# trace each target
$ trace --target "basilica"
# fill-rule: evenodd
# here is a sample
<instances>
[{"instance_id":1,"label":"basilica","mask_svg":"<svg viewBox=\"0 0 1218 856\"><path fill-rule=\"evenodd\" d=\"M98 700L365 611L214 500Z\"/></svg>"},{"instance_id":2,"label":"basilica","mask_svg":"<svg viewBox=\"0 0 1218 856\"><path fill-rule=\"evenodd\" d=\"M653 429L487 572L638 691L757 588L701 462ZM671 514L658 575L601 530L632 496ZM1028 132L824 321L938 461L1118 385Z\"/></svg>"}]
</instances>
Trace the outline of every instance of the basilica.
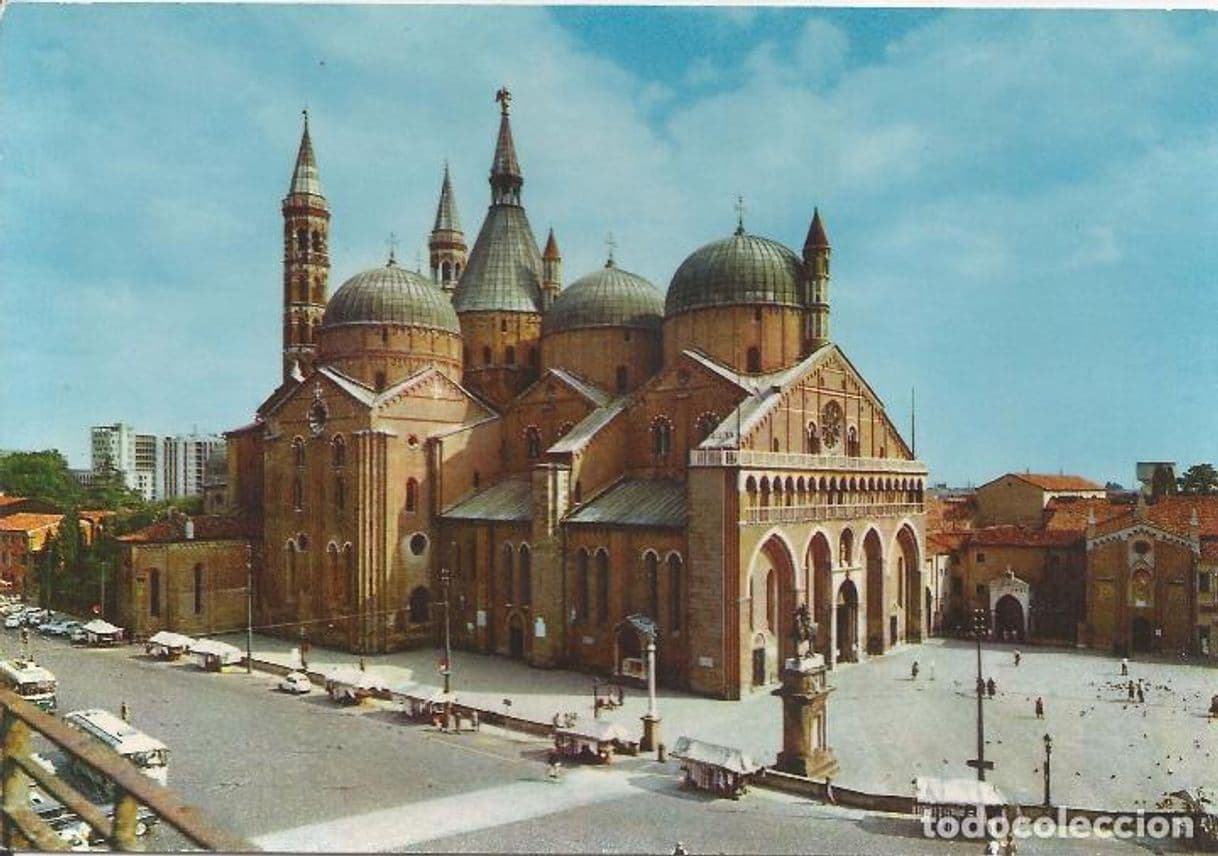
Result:
<instances>
[{"instance_id":1,"label":"basilica","mask_svg":"<svg viewBox=\"0 0 1218 856\"><path fill-rule=\"evenodd\" d=\"M429 244L430 276L389 260L351 276L330 293L330 214L306 121L287 195L283 200L283 383L259 406L252 424L228 432L227 505L253 524L255 626L361 654L437 645L447 622L455 648L620 677L642 677L647 643L654 641L659 682L719 698L736 698L776 683L783 659L793 653L792 614L806 602L816 623L816 646L833 665L876 655L926 634L930 594L922 580L925 467L897 431L876 394L829 335L830 242L818 211L799 251L738 228L690 253L671 276L666 293L613 257L564 284L561 253L553 231L539 244L523 205L524 176L511 133L509 93L501 89L486 213L472 247L467 247L446 166Z\"/></svg>"}]
</instances>

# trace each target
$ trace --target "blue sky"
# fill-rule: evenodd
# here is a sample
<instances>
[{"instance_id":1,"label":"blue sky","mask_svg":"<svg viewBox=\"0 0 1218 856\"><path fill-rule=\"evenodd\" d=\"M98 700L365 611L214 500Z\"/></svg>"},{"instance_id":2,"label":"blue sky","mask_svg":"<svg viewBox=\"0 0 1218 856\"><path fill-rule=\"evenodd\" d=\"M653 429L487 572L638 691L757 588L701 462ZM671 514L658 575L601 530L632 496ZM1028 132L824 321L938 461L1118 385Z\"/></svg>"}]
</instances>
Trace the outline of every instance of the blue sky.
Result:
<instances>
[{"instance_id":1,"label":"blue sky","mask_svg":"<svg viewBox=\"0 0 1218 856\"><path fill-rule=\"evenodd\" d=\"M493 91L509 84L527 208L536 233L555 227L568 281L601 265L611 230L619 263L664 288L683 256L734 228L734 194L745 195L749 230L799 247L814 205L821 208L834 249L831 332L907 430L911 388L917 387L917 448L936 481L979 483L1007 470L1065 471L1129 484L1135 460L1215 461L1218 434L1215 257L1218 228L1218 22L1212 13L785 9L12 5L0 23L0 449L57 447L85 466L89 425L124 420L150 432L219 431L245 423L279 378L280 214L306 104L332 221L332 293L349 275L382 262L391 231L407 264L426 243L444 159L450 160L461 218L471 244L488 202L486 179L497 122Z\"/></svg>"}]
</instances>

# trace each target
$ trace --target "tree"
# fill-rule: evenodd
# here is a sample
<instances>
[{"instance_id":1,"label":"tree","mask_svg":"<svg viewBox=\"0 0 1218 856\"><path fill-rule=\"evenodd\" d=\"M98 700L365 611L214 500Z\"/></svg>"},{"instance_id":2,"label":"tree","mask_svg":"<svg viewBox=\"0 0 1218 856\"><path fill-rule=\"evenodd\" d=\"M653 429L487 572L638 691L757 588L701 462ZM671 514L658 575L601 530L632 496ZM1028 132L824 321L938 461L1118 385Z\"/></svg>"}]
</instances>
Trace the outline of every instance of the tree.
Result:
<instances>
[{"instance_id":1,"label":"tree","mask_svg":"<svg viewBox=\"0 0 1218 856\"><path fill-rule=\"evenodd\" d=\"M80 487L70 472L66 460L58 450L46 450L35 452L14 452L0 457L0 490L10 495L40 499L62 508L76 505L81 493Z\"/></svg>"},{"instance_id":2,"label":"tree","mask_svg":"<svg viewBox=\"0 0 1218 856\"><path fill-rule=\"evenodd\" d=\"M1188 468L1182 477L1178 479L1179 492L1188 495L1210 495L1218 493L1218 472L1210 463L1199 463Z\"/></svg>"},{"instance_id":3,"label":"tree","mask_svg":"<svg viewBox=\"0 0 1218 856\"><path fill-rule=\"evenodd\" d=\"M123 508L141 507L144 503L142 497L126 485L123 475L106 455L102 460L95 472L91 483L84 496L85 507L112 510Z\"/></svg>"}]
</instances>

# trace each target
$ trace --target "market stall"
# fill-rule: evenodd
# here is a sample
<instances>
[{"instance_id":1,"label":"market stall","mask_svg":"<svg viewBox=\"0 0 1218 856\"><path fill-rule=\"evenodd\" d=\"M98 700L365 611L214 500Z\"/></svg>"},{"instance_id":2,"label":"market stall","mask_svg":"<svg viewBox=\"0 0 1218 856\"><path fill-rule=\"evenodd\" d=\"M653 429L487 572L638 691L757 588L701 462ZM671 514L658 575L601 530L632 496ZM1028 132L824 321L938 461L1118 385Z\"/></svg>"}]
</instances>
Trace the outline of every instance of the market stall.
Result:
<instances>
[{"instance_id":1,"label":"market stall","mask_svg":"<svg viewBox=\"0 0 1218 856\"><path fill-rule=\"evenodd\" d=\"M670 755L682 761L681 768L685 774L683 784L723 796L737 798L746 791L748 782L762 767L749 756L737 749L683 736L678 739Z\"/></svg>"},{"instance_id":2,"label":"market stall","mask_svg":"<svg viewBox=\"0 0 1218 856\"><path fill-rule=\"evenodd\" d=\"M614 754L638 755L638 740L627 727L619 723L603 720L594 720L556 729L554 733L555 750L564 758L584 763L610 763Z\"/></svg>"},{"instance_id":3,"label":"market stall","mask_svg":"<svg viewBox=\"0 0 1218 856\"><path fill-rule=\"evenodd\" d=\"M169 631L159 631L147 640L145 644L146 653L151 656L167 660L176 660L189 651L196 641L191 637Z\"/></svg>"},{"instance_id":4,"label":"market stall","mask_svg":"<svg viewBox=\"0 0 1218 856\"><path fill-rule=\"evenodd\" d=\"M227 666L236 666L242 662L244 655L240 649L230 644L210 639L202 639L196 641L190 648L190 656L202 670L220 672Z\"/></svg>"}]
</instances>

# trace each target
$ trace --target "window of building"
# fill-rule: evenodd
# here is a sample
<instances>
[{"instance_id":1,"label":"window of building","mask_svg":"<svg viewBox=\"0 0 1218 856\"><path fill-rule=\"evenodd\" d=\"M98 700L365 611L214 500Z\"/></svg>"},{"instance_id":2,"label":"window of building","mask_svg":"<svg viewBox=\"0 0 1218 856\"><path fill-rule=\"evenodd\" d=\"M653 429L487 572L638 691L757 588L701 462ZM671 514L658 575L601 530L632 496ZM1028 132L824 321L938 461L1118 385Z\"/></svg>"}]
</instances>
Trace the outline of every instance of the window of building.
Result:
<instances>
[{"instance_id":1,"label":"window of building","mask_svg":"<svg viewBox=\"0 0 1218 856\"><path fill-rule=\"evenodd\" d=\"M409 621L413 624L419 624L426 623L430 617L431 594L428 588L424 586L418 586L412 592L409 598Z\"/></svg>"},{"instance_id":2,"label":"window of building","mask_svg":"<svg viewBox=\"0 0 1218 856\"><path fill-rule=\"evenodd\" d=\"M659 601L658 558L656 554L649 551L644 558L644 579L648 594L648 600L647 615L654 621L658 620Z\"/></svg>"},{"instance_id":3,"label":"window of building","mask_svg":"<svg viewBox=\"0 0 1218 856\"><path fill-rule=\"evenodd\" d=\"M1211 584L1212 576L1207 570L1206 572L1201 572L1199 576L1199 591L1203 593L1207 593L1211 591L1212 583Z\"/></svg>"},{"instance_id":4,"label":"window of building","mask_svg":"<svg viewBox=\"0 0 1218 856\"><path fill-rule=\"evenodd\" d=\"M597 601L598 622L605 625L609 619L609 556L603 548L597 551L595 559L597 580Z\"/></svg>"},{"instance_id":5,"label":"window of building","mask_svg":"<svg viewBox=\"0 0 1218 856\"><path fill-rule=\"evenodd\" d=\"M857 430L855 426L850 426L847 431L846 444L846 455L856 457L860 455L860 444Z\"/></svg>"},{"instance_id":6,"label":"window of building","mask_svg":"<svg viewBox=\"0 0 1218 856\"><path fill-rule=\"evenodd\" d=\"M405 512L411 514L416 513L418 504L418 482L413 478L409 478L406 483Z\"/></svg>"},{"instance_id":7,"label":"window of building","mask_svg":"<svg viewBox=\"0 0 1218 856\"><path fill-rule=\"evenodd\" d=\"M779 438L776 437L772 439L772 452L781 452L781 446Z\"/></svg>"},{"instance_id":8,"label":"window of building","mask_svg":"<svg viewBox=\"0 0 1218 856\"><path fill-rule=\"evenodd\" d=\"M203 578L204 570L202 564L196 564L193 570L193 599L194 615L200 615L203 611Z\"/></svg>"},{"instance_id":9,"label":"window of building","mask_svg":"<svg viewBox=\"0 0 1218 856\"><path fill-rule=\"evenodd\" d=\"M810 454L816 454L820 452L820 440L817 425L813 422L809 422L807 426L805 437L805 451Z\"/></svg>"},{"instance_id":10,"label":"window of building","mask_svg":"<svg viewBox=\"0 0 1218 856\"><path fill-rule=\"evenodd\" d=\"M319 253L323 251L324 247L321 235L316 229L311 234L311 240L312 250Z\"/></svg>"},{"instance_id":11,"label":"window of building","mask_svg":"<svg viewBox=\"0 0 1218 856\"><path fill-rule=\"evenodd\" d=\"M851 530L847 529L842 532L839 542L839 564L844 567L852 566L853 562L853 536Z\"/></svg>"},{"instance_id":12,"label":"window of building","mask_svg":"<svg viewBox=\"0 0 1218 856\"><path fill-rule=\"evenodd\" d=\"M505 603L510 606L514 600L514 552L511 544L505 544L503 552L503 569L504 591Z\"/></svg>"},{"instance_id":13,"label":"window of building","mask_svg":"<svg viewBox=\"0 0 1218 856\"><path fill-rule=\"evenodd\" d=\"M755 307L754 312L754 321L762 321L762 311L761 307Z\"/></svg>"},{"instance_id":14,"label":"window of building","mask_svg":"<svg viewBox=\"0 0 1218 856\"><path fill-rule=\"evenodd\" d=\"M985 552L977 552L976 555L975 560L977 564L985 563L986 557Z\"/></svg>"},{"instance_id":15,"label":"window of building","mask_svg":"<svg viewBox=\"0 0 1218 856\"><path fill-rule=\"evenodd\" d=\"M149 612L152 617L160 617L160 573L158 569L153 569L149 571Z\"/></svg>"},{"instance_id":16,"label":"window of building","mask_svg":"<svg viewBox=\"0 0 1218 856\"><path fill-rule=\"evenodd\" d=\"M297 231L297 249L301 252L306 252L308 248L308 231L304 228L299 228Z\"/></svg>"},{"instance_id":17,"label":"window of building","mask_svg":"<svg viewBox=\"0 0 1218 856\"><path fill-rule=\"evenodd\" d=\"M958 597L963 595L963 579L959 576L952 576L951 581L951 594Z\"/></svg>"},{"instance_id":18,"label":"window of building","mask_svg":"<svg viewBox=\"0 0 1218 856\"><path fill-rule=\"evenodd\" d=\"M409 545L410 552L415 556L421 556L426 550L428 543L427 537L422 533L416 533L410 538Z\"/></svg>"},{"instance_id":19,"label":"window of building","mask_svg":"<svg viewBox=\"0 0 1218 856\"><path fill-rule=\"evenodd\" d=\"M520 600L521 604L527 606L531 604L531 551L527 545L521 545L519 561L520 561L519 580Z\"/></svg>"},{"instance_id":20,"label":"window of building","mask_svg":"<svg viewBox=\"0 0 1218 856\"><path fill-rule=\"evenodd\" d=\"M500 329L501 333L506 333L508 329L508 323L506 319L502 319L501 322Z\"/></svg>"},{"instance_id":21,"label":"window of building","mask_svg":"<svg viewBox=\"0 0 1218 856\"><path fill-rule=\"evenodd\" d=\"M536 460L540 458L541 450L541 443L540 432L536 426L529 426L526 430L526 455L529 460Z\"/></svg>"},{"instance_id":22,"label":"window of building","mask_svg":"<svg viewBox=\"0 0 1218 856\"><path fill-rule=\"evenodd\" d=\"M672 425L667 417L660 416L653 419L651 431L652 435L653 456L660 460L667 459L671 451L672 443Z\"/></svg>"},{"instance_id":23,"label":"window of building","mask_svg":"<svg viewBox=\"0 0 1218 856\"><path fill-rule=\"evenodd\" d=\"M577 480L574 487L573 494L573 502L579 505L582 501L582 485L581 481Z\"/></svg>"},{"instance_id":24,"label":"window of building","mask_svg":"<svg viewBox=\"0 0 1218 856\"><path fill-rule=\"evenodd\" d=\"M480 487L480 472L476 470L473 473L472 479L473 489L477 491Z\"/></svg>"},{"instance_id":25,"label":"window of building","mask_svg":"<svg viewBox=\"0 0 1218 856\"><path fill-rule=\"evenodd\" d=\"M673 553L668 557L669 581L669 623L673 631L680 631L682 627L682 589L683 561L679 555Z\"/></svg>"},{"instance_id":26,"label":"window of building","mask_svg":"<svg viewBox=\"0 0 1218 856\"><path fill-rule=\"evenodd\" d=\"M975 593L977 598L983 600L986 598L987 592L987 586L984 584L977 584L975 588Z\"/></svg>"},{"instance_id":27,"label":"window of building","mask_svg":"<svg viewBox=\"0 0 1218 856\"><path fill-rule=\"evenodd\" d=\"M576 559L577 613L579 621L588 622L590 615L590 590L589 567L589 555L586 549L582 548L577 552Z\"/></svg>"},{"instance_id":28,"label":"window of building","mask_svg":"<svg viewBox=\"0 0 1218 856\"><path fill-rule=\"evenodd\" d=\"M303 467L305 464L305 446L302 438L298 437L292 441L292 452L293 464L298 467Z\"/></svg>"},{"instance_id":29,"label":"window of building","mask_svg":"<svg viewBox=\"0 0 1218 856\"><path fill-rule=\"evenodd\" d=\"M295 511L301 511L303 508L303 489L301 479L297 477L293 479L292 490L292 506Z\"/></svg>"},{"instance_id":30,"label":"window of building","mask_svg":"<svg viewBox=\"0 0 1218 856\"><path fill-rule=\"evenodd\" d=\"M761 373L761 356L758 347L749 347L747 354L747 366L746 371L749 373Z\"/></svg>"},{"instance_id":31,"label":"window of building","mask_svg":"<svg viewBox=\"0 0 1218 856\"><path fill-rule=\"evenodd\" d=\"M505 350L505 364L509 366L515 366L516 362L515 346L508 346Z\"/></svg>"},{"instance_id":32,"label":"window of building","mask_svg":"<svg viewBox=\"0 0 1218 856\"><path fill-rule=\"evenodd\" d=\"M346 446L345 439L340 435L336 435L332 441L332 458L333 466L337 467L341 467L345 466L346 460Z\"/></svg>"},{"instance_id":33,"label":"window of building","mask_svg":"<svg viewBox=\"0 0 1218 856\"><path fill-rule=\"evenodd\" d=\"M766 574L766 619L768 628L772 633L777 629L777 607L778 603L777 586L777 575L772 567Z\"/></svg>"}]
</instances>

